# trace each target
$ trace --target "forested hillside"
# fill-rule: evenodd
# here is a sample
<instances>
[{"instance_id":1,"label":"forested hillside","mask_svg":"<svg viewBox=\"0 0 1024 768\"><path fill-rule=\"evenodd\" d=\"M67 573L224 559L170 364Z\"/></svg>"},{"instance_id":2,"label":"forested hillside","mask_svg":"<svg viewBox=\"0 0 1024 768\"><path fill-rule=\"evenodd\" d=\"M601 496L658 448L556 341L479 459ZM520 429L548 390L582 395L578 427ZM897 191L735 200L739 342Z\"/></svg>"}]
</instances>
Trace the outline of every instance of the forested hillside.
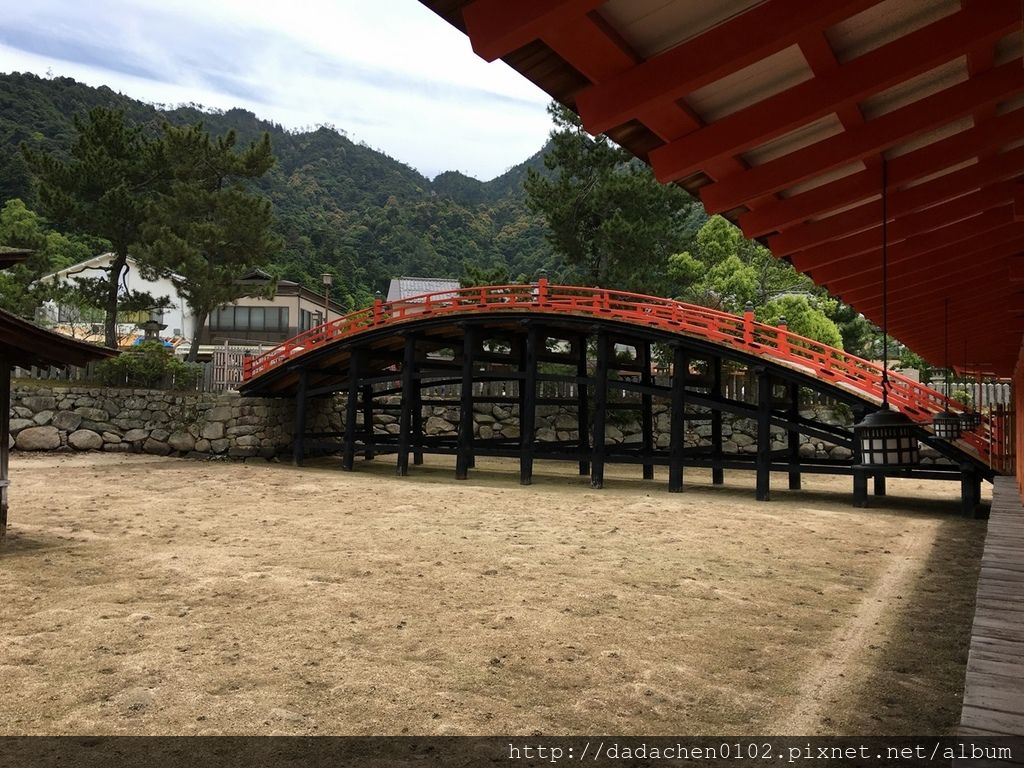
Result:
<instances>
[{"instance_id":1,"label":"forested hillside","mask_svg":"<svg viewBox=\"0 0 1024 768\"><path fill-rule=\"evenodd\" d=\"M467 263L481 270L505 268L512 277L535 274L542 268L556 275L562 266L544 238L544 221L527 210L522 185L528 168L544 169L540 153L492 181L481 182L454 171L440 174L433 182L410 167L329 127L293 133L241 109L213 113L194 105L167 109L137 101L105 88L93 88L67 78L47 78L17 73L0 75L0 206L10 198L22 198L31 209L34 203L30 174L18 149L23 142L36 149L64 151L74 137L73 116L98 106L121 108L128 118L156 134L164 121L181 126L201 121L216 136L234 128L245 143L268 131L278 163L259 184L272 203L285 248L272 266L277 275L317 286L321 272L333 271L352 300L361 303L371 291L383 288L390 277L404 274L461 277Z\"/></svg>"}]
</instances>

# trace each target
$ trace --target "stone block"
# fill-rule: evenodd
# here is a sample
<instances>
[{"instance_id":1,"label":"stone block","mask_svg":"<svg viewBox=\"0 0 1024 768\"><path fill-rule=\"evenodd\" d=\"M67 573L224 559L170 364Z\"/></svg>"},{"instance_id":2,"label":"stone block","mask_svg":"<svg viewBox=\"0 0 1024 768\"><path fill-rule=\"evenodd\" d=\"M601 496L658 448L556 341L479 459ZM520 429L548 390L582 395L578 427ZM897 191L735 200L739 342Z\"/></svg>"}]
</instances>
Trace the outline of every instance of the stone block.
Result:
<instances>
[{"instance_id":1,"label":"stone block","mask_svg":"<svg viewBox=\"0 0 1024 768\"><path fill-rule=\"evenodd\" d=\"M55 427L48 425L46 426L33 426L20 430L16 436L15 445L16 449L33 451L42 450L52 450L60 447L61 443L59 431Z\"/></svg>"},{"instance_id":2,"label":"stone block","mask_svg":"<svg viewBox=\"0 0 1024 768\"><path fill-rule=\"evenodd\" d=\"M177 451L192 451L195 447L196 441L190 433L178 431L169 435L167 441L171 448Z\"/></svg>"},{"instance_id":3,"label":"stone block","mask_svg":"<svg viewBox=\"0 0 1024 768\"><path fill-rule=\"evenodd\" d=\"M56 400L53 396L39 395L22 398L22 406L30 409L35 413L46 410L56 410Z\"/></svg>"},{"instance_id":4,"label":"stone block","mask_svg":"<svg viewBox=\"0 0 1024 768\"><path fill-rule=\"evenodd\" d=\"M157 440L153 438L147 438L143 444L142 449L145 453L163 456L168 455L172 450L170 445L165 442Z\"/></svg>"},{"instance_id":5,"label":"stone block","mask_svg":"<svg viewBox=\"0 0 1024 768\"><path fill-rule=\"evenodd\" d=\"M225 432L225 428L223 423L214 421L203 425L201 432L201 437L210 440L218 440L224 438Z\"/></svg>"},{"instance_id":6,"label":"stone block","mask_svg":"<svg viewBox=\"0 0 1024 768\"><path fill-rule=\"evenodd\" d=\"M43 426L51 423L54 412L50 410L46 410L38 413L33 417L33 421L38 425Z\"/></svg>"},{"instance_id":7,"label":"stone block","mask_svg":"<svg viewBox=\"0 0 1024 768\"><path fill-rule=\"evenodd\" d=\"M9 424L10 434L16 434L25 429L38 426L32 419L17 418L10 420Z\"/></svg>"},{"instance_id":8,"label":"stone block","mask_svg":"<svg viewBox=\"0 0 1024 768\"><path fill-rule=\"evenodd\" d=\"M108 421L109 416L106 411L98 408L86 407L76 407L74 411L85 419L100 423Z\"/></svg>"},{"instance_id":9,"label":"stone block","mask_svg":"<svg viewBox=\"0 0 1024 768\"><path fill-rule=\"evenodd\" d=\"M144 429L139 429L130 429L125 432L123 436L123 440L130 442L145 440L149 435L149 431Z\"/></svg>"},{"instance_id":10,"label":"stone block","mask_svg":"<svg viewBox=\"0 0 1024 768\"><path fill-rule=\"evenodd\" d=\"M73 432L68 435L68 444L77 450L100 450L104 442L100 434L88 429L81 429Z\"/></svg>"}]
</instances>

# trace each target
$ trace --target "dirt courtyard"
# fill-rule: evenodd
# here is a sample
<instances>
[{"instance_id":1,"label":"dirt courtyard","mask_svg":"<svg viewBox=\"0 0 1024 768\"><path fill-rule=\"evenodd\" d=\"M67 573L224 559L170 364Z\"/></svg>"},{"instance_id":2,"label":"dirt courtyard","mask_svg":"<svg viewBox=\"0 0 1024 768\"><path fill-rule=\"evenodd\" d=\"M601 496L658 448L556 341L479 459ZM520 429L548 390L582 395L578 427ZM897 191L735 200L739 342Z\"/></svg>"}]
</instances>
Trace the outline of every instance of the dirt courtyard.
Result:
<instances>
[{"instance_id":1,"label":"dirt courtyard","mask_svg":"<svg viewBox=\"0 0 1024 768\"><path fill-rule=\"evenodd\" d=\"M539 462L533 486L521 488L513 461L481 460L468 481L454 481L451 461L437 457L400 480L391 457L360 464L349 474L330 461L299 469L276 463L229 463L91 453L12 456L10 532L0 554L0 734L815 734L921 734L951 732L957 722L984 523L958 518L958 484L890 479L888 495L866 510L851 507L850 478L807 476L801 492L785 491L785 476L773 476L772 502L756 503L749 474L727 473L725 487L712 487L708 472L688 469L685 493L668 494L662 469L655 483L639 481L639 467L609 467L605 490L595 491L568 466Z\"/></svg>"}]
</instances>

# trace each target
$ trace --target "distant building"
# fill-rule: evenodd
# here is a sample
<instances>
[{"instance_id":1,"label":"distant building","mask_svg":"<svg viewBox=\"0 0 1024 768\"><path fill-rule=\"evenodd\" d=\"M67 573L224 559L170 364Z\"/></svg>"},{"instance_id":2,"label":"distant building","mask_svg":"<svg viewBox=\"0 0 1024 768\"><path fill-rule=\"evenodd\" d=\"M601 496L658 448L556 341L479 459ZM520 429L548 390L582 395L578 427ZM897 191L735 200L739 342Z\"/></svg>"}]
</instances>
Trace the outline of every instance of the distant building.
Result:
<instances>
[{"instance_id":1,"label":"distant building","mask_svg":"<svg viewBox=\"0 0 1024 768\"><path fill-rule=\"evenodd\" d=\"M200 358L210 355L214 347L232 346L257 349L274 345L325 322L325 297L292 281L278 280L272 296L263 295L274 282L271 274L256 269L237 282L251 288L251 294L212 312L200 334ZM179 354L188 352L196 322L186 303L169 278L149 280L142 276L135 260L130 257L121 283L128 290L150 293L155 298L167 297L171 304L159 314L161 324L166 326L160 333L161 337L173 341ZM78 338L102 340L104 316L103 310L83 310L50 302L39 311L41 320ZM76 277L103 277L113 258L113 254L106 253L43 277L39 281L71 281ZM142 333L137 326L150 319L150 311L119 313L118 333L123 345L132 345ZM330 320L336 319L345 313L345 307L331 300L328 305Z\"/></svg>"},{"instance_id":2,"label":"distant building","mask_svg":"<svg viewBox=\"0 0 1024 768\"><path fill-rule=\"evenodd\" d=\"M400 277L390 280L387 296L387 302L402 304L411 304L422 303L422 299L416 301L416 297L429 293L442 293L441 298L452 298L461 286L458 280L443 278Z\"/></svg>"}]
</instances>

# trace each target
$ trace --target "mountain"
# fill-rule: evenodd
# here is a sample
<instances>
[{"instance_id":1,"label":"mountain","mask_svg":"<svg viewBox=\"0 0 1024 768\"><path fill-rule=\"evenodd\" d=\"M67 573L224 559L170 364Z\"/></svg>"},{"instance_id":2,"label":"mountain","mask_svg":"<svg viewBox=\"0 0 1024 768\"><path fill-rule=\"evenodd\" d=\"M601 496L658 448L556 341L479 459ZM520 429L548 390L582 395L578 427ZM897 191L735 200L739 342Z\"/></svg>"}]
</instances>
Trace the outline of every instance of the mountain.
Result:
<instances>
[{"instance_id":1,"label":"mountain","mask_svg":"<svg viewBox=\"0 0 1024 768\"><path fill-rule=\"evenodd\" d=\"M154 135L165 121L177 125L201 122L215 136L234 129L243 143L269 132L278 163L258 185L272 202L285 248L272 266L276 275L318 287L321 272L333 271L352 300L363 301L375 290L383 290L391 276L410 275L459 278L468 265L484 270L506 268L511 276L533 276L541 269L557 273L561 264L544 238L544 221L527 210L522 185L528 168L543 169L543 150L491 181L482 182L457 172L444 172L431 181L411 167L345 135L344 131L326 126L307 131L289 131L246 110L213 111L194 105L171 107L144 103L104 87L94 88L67 78L43 78L28 73L0 74L0 203L17 196L33 208L34 200L30 175L18 148L23 142L34 148L65 153L75 137L74 117L98 106L117 108Z\"/></svg>"}]
</instances>

